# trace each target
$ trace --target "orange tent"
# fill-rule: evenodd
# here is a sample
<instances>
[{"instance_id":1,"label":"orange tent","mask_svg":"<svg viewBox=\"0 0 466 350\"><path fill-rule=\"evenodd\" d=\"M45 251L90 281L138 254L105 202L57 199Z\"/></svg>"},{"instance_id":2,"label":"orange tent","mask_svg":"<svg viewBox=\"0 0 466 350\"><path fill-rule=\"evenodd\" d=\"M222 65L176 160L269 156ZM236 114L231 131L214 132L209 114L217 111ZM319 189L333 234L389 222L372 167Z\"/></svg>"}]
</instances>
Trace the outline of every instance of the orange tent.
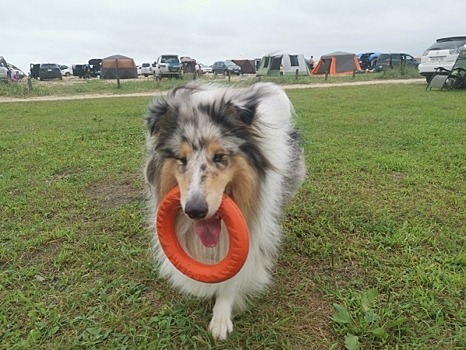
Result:
<instances>
[{"instance_id":1,"label":"orange tent","mask_svg":"<svg viewBox=\"0 0 466 350\"><path fill-rule=\"evenodd\" d=\"M319 61L310 74L326 74L330 75L345 74L351 74L355 71L361 70L358 59L354 53L340 52L336 52L321 56Z\"/></svg>"}]
</instances>

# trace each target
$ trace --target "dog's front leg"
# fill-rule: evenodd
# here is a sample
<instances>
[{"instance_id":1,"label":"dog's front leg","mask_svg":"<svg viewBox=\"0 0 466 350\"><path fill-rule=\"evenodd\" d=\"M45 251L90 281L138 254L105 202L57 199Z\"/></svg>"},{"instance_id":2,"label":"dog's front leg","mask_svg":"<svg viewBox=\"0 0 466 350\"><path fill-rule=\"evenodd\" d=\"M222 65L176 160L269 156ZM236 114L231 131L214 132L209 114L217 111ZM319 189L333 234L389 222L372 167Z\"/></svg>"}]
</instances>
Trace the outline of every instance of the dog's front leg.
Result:
<instances>
[{"instance_id":1,"label":"dog's front leg","mask_svg":"<svg viewBox=\"0 0 466 350\"><path fill-rule=\"evenodd\" d=\"M234 296L230 294L224 295L226 294L218 293L215 304L213 310L213 316L209 326L209 330L210 330L214 338L223 340L227 338L228 334L232 332L233 328L232 317L232 307L234 299Z\"/></svg>"}]
</instances>

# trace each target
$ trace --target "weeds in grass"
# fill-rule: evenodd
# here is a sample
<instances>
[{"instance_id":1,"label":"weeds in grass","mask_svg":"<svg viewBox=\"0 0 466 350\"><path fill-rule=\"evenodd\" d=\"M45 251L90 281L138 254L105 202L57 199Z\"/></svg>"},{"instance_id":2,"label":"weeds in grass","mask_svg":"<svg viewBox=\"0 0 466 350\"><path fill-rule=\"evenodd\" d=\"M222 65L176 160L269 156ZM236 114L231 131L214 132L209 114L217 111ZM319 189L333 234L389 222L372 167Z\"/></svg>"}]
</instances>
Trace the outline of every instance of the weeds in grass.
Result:
<instances>
[{"instance_id":1,"label":"weeds in grass","mask_svg":"<svg viewBox=\"0 0 466 350\"><path fill-rule=\"evenodd\" d=\"M379 292L374 289L370 289L359 295L361 296L352 300L352 305L333 304L334 310L333 319L339 327L338 332L344 336L344 340L345 348L349 350L355 350L359 349L361 345L360 338L369 338L369 342L373 343L377 347L383 347L393 332L399 332L401 326L407 321L405 317L400 317L393 319L386 319L394 315L389 315L383 310L379 310L375 309L375 305Z\"/></svg>"}]
</instances>

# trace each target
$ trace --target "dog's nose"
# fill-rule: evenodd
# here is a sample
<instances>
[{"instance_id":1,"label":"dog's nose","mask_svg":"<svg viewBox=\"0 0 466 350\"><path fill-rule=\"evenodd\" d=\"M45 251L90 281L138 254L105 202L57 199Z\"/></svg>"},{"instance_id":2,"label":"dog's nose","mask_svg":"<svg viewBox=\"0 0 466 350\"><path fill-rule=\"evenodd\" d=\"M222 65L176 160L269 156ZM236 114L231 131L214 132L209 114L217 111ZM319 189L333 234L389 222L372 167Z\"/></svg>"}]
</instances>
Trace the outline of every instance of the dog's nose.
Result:
<instances>
[{"instance_id":1,"label":"dog's nose","mask_svg":"<svg viewBox=\"0 0 466 350\"><path fill-rule=\"evenodd\" d=\"M185 207L185 213L192 219L201 219L205 217L207 215L208 211L208 206L207 202L203 199L194 199L187 201Z\"/></svg>"}]
</instances>

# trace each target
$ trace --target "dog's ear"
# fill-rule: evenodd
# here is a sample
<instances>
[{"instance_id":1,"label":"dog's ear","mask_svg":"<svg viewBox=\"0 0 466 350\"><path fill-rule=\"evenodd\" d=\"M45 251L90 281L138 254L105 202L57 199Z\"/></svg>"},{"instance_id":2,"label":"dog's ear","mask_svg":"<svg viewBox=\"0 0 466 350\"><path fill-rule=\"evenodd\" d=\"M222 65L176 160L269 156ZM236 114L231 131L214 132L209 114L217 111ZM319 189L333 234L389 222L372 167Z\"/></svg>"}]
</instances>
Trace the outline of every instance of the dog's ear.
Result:
<instances>
[{"instance_id":1,"label":"dog's ear","mask_svg":"<svg viewBox=\"0 0 466 350\"><path fill-rule=\"evenodd\" d=\"M226 103L226 108L227 112L233 113L237 115L242 121L248 125L250 125L253 123L256 113L257 108L259 101L257 94L251 93L252 94L247 94L243 96L232 99Z\"/></svg>"},{"instance_id":2,"label":"dog's ear","mask_svg":"<svg viewBox=\"0 0 466 350\"><path fill-rule=\"evenodd\" d=\"M168 109L168 104L165 99L154 99L149 106L148 111L146 118L146 126L148 131L150 135L153 135L159 130L160 124L163 118L167 113L169 108Z\"/></svg>"}]
</instances>

